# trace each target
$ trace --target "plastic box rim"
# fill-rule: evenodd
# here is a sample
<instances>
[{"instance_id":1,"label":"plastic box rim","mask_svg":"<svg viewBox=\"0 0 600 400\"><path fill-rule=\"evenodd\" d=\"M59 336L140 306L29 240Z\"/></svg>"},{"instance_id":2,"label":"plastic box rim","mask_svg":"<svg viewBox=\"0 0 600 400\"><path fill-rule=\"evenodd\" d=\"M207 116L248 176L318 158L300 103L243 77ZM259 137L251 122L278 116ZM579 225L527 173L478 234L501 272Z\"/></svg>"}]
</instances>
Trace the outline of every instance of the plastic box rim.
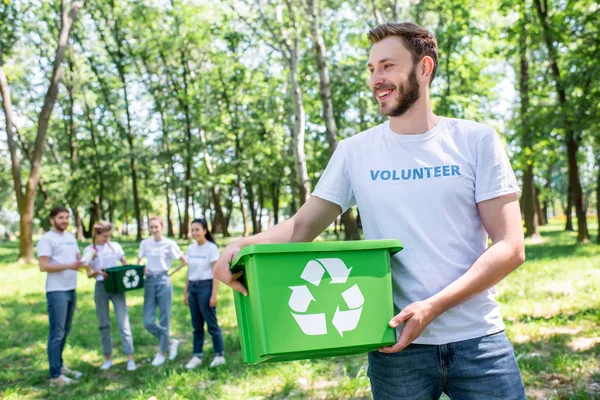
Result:
<instances>
[{"instance_id":1,"label":"plastic box rim","mask_svg":"<svg viewBox=\"0 0 600 400\"><path fill-rule=\"evenodd\" d=\"M255 254L290 253L303 252L359 251L360 250L372 250L387 249L392 255L402 250L403 248L401 241L397 239L382 239L378 240L339 241L325 242L304 242L271 244L254 244L243 247L231 263L230 269L244 269L240 262L245 257Z\"/></svg>"}]
</instances>

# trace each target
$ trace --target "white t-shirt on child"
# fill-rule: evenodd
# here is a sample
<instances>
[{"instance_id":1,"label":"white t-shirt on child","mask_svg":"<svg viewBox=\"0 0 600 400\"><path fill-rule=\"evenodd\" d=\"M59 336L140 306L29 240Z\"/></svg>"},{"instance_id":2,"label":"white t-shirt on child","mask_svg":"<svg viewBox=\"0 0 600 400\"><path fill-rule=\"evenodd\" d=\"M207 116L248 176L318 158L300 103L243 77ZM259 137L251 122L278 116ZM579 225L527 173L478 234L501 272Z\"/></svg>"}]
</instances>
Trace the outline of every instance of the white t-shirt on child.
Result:
<instances>
[{"instance_id":1,"label":"white t-shirt on child","mask_svg":"<svg viewBox=\"0 0 600 400\"><path fill-rule=\"evenodd\" d=\"M119 243L115 242L108 242L107 244L95 246L96 250L96 254L94 258L91 262L92 269L96 271L100 269L104 269L105 270L109 268L118 266L120 263L120 259L124 256L124 252L122 248ZM101 275L97 275L95 279L102 282L105 278ZM93 246L88 246L89 249Z\"/></svg>"},{"instance_id":2,"label":"white t-shirt on child","mask_svg":"<svg viewBox=\"0 0 600 400\"><path fill-rule=\"evenodd\" d=\"M520 191L509 161L498 135L491 126L464 120L442 118L433 129L423 134L405 135L394 133L387 122L340 142L313 193L317 197L336 203L344 210L356 204L359 208L365 239L401 239L404 249L392 257L392 275L395 307L398 311L414 301L423 300L439 292L466 272L486 249L488 237L478 211L477 203ZM496 288L490 288L437 317L413 343L439 345L483 336L501 331L504 327L495 298Z\"/></svg>"},{"instance_id":3,"label":"white t-shirt on child","mask_svg":"<svg viewBox=\"0 0 600 400\"><path fill-rule=\"evenodd\" d=\"M166 272L170 269L172 261L175 259L180 259L183 254L175 241L167 238L157 241L153 238L148 238L141 241L138 255L139 259L144 257L147 259L146 268L146 273L151 275Z\"/></svg>"},{"instance_id":4,"label":"white t-shirt on child","mask_svg":"<svg viewBox=\"0 0 600 400\"><path fill-rule=\"evenodd\" d=\"M38 258L46 256L49 257L49 263L54 265L67 264L71 264L77 261L77 256L79 252L78 244L74 235L68 232L59 233L52 230L43 234L36 246ZM47 292L61 291L67 291L76 289L77 283L77 271L68 269L56 272L47 272L46 289Z\"/></svg>"},{"instance_id":5,"label":"white t-shirt on child","mask_svg":"<svg viewBox=\"0 0 600 400\"><path fill-rule=\"evenodd\" d=\"M206 280L213 279L213 269L211 264L219 259L219 251L217 245L209 241L208 241L202 245L198 245L196 241L190 245L187 250L187 257L189 265L188 272L188 280L191 281Z\"/></svg>"}]
</instances>

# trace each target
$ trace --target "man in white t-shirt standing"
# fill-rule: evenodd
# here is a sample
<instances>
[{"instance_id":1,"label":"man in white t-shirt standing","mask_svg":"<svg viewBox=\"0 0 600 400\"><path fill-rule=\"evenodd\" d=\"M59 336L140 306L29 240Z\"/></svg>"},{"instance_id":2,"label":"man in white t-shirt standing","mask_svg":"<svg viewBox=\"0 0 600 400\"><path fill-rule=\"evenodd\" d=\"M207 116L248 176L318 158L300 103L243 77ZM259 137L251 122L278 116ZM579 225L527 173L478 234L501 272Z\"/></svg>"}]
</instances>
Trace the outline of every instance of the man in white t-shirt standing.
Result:
<instances>
[{"instance_id":1,"label":"man in white t-shirt standing","mask_svg":"<svg viewBox=\"0 0 600 400\"><path fill-rule=\"evenodd\" d=\"M60 386L74 382L68 375L77 379L81 377L81 373L70 369L64 366L62 356L68 334L70 330L76 303L77 271L84 266L79 260L79 249L75 236L65 230L69 227L70 212L67 208L59 206L52 209L50 213L50 221L52 228L42 236L37 245L37 250L40 270L47 273L46 286L47 307L49 320L49 336L47 349L49 362L51 384Z\"/></svg>"},{"instance_id":2,"label":"man in white t-shirt standing","mask_svg":"<svg viewBox=\"0 0 600 400\"><path fill-rule=\"evenodd\" d=\"M226 247L215 267L215 277L246 295L246 289L229 272L229 263L242 246L258 243L312 241L342 212L354 205L358 205L366 239L401 239L405 249L392 257L394 303L398 313L389 323L398 333L398 343L369 354L369 374L374 399L438 399L443 391L452 399L525 399L524 387L512 347L506 336L493 287L524 262L524 243L518 198L519 188L502 144L494 128L480 123L437 116L431 111L430 86L438 65L436 40L428 31L412 23L382 24L369 32L371 47L367 68L370 72L369 84L382 114L390 118L384 123L340 142L311 197L292 218L258 235L241 239ZM487 248L488 234L493 244Z\"/></svg>"}]
</instances>

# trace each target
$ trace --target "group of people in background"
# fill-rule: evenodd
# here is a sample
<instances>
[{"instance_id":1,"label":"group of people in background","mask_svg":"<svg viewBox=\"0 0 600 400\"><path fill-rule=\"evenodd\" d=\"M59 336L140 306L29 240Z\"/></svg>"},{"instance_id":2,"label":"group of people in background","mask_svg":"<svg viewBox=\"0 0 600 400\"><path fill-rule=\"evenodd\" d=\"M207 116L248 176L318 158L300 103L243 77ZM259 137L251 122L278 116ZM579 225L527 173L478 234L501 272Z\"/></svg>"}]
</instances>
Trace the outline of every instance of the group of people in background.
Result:
<instances>
[{"instance_id":1,"label":"group of people in background","mask_svg":"<svg viewBox=\"0 0 600 400\"><path fill-rule=\"evenodd\" d=\"M99 369L108 370L113 366L110 327L109 302L112 302L124 352L128 359L127 370L134 371L138 368L133 358L134 346L125 293L114 293L106 291L104 284L108 269L127 262L123 248L118 243L111 240L112 224L104 220L94 225L92 245L88 247L94 250L94 256L89 264L82 262L78 245L74 235L66 231L69 226L70 212L66 207L56 207L50 211L50 222L52 229L43 235L37 245L40 270L47 273L46 293L49 324L48 355L51 384L60 385L70 384L82 376L81 372L70 369L64 365L62 356L67 337L71 327L76 304L77 271L85 268L88 278L96 279L94 297L102 347L105 360ZM204 219L195 219L191 224L191 233L194 240L189 246L185 256L176 242L163 236L164 225L161 217L151 217L148 222L151 236L140 243L137 264L146 259L144 271L145 278L143 314L144 328L159 340L159 349L152 362L155 367L163 365L167 360L175 360L178 354L179 340L170 336L173 288L170 276L187 265L188 269L184 293L184 304L189 307L193 329L193 356L186 365L189 370L202 365L205 323L212 338L215 356L209 367L215 367L225 363L223 338L216 316L218 282L213 276L213 267L219 256L219 251ZM179 259L180 265L169 274L171 263ZM158 324L155 318L158 308Z\"/></svg>"}]
</instances>

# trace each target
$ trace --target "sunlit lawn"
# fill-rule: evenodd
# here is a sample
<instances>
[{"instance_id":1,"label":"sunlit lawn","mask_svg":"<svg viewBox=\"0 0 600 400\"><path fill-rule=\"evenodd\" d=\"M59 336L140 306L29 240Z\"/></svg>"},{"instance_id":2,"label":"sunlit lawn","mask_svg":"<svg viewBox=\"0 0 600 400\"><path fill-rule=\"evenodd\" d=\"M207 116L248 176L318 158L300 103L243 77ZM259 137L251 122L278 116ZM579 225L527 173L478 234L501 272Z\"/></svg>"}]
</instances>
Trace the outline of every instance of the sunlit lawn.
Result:
<instances>
[{"instance_id":1,"label":"sunlit lawn","mask_svg":"<svg viewBox=\"0 0 600 400\"><path fill-rule=\"evenodd\" d=\"M174 277L175 288L172 333L182 341L178 359L158 369L149 365L158 344L142 327L143 291L130 291L127 296L139 370L133 373L127 372L117 329L113 322L113 344L116 366L106 373L97 369L103 361L93 299L93 282L81 272L78 285L78 302L73 327L64 356L66 364L83 372L84 376L76 386L61 389L49 387L46 351L48 328L44 290L44 276L35 265L21 265L14 262L18 251L18 243L0 243L0 398L11 399L72 398L77 399L147 399L154 395L160 399L245 398L370 398L369 382L366 373L366 355L248 366L242 364L231 291L221 286L218 313L225 339L227 365L214 370L206 368L212 357L212 347L209 338L203 367L189 372L183 367L192 354L192 332L188 308L181 303L185 277L183 271ZM530 398L581 399L600 398L600 246L594 244L576 245L573 233L563 232L561 221L543 228L544 244L527 244L527 262L499 286L499 296L509 335L513 342ZM122 241L129 260L134 261L137 248L136 242ZM592 225L592 234L596 235L596 227Z\"/></svg>"}]
</instances>

